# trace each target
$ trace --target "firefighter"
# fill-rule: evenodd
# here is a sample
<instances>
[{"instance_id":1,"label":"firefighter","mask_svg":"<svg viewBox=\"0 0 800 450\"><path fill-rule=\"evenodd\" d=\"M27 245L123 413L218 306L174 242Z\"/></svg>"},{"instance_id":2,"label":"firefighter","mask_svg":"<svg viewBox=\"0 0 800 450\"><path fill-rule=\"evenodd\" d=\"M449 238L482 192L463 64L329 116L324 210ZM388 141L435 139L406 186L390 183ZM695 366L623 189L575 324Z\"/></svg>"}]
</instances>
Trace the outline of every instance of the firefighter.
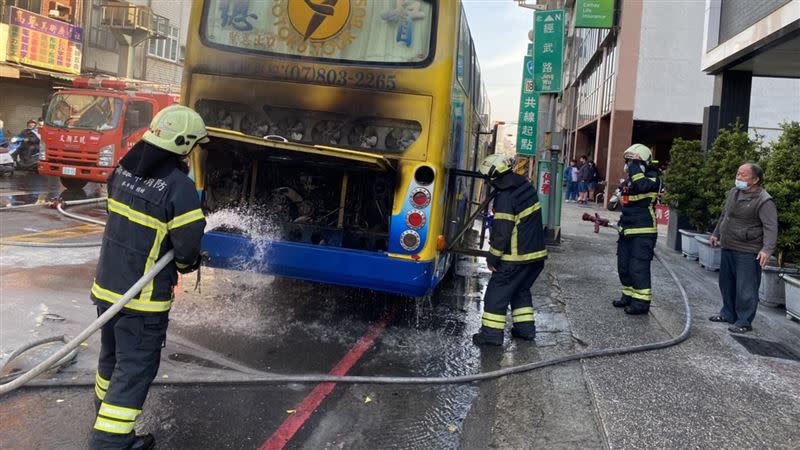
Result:
<instances>
[{"instance_id":1,"label":"firefighter","mask_svg":"<svg viewBox=\"0 0 800 450\"><path fill-rule=\"evenodd\" d=\"M650 267L658 233L656 220L655 207L661 186L660 172L656 166L652 164L650 149L643 144L634 144L624 151L626 177L621 187L622 205L622 213L619 223L619 236L617 248L618 273L622 287L622 294L619 300L613 301L613 306L623 308L626 314L636 315L648 313L652 298Z\"/></svg>"},{"instance_id":2,"label":"firefighter","mask_svg":"<svg viewBox=\"0 0 800 450\"><path fill-rule=\"evenodd\" d=\"M532 304L531 287L543 269L547 254L540 205L536 191L528 179L513 172L511 163L503 155L494 154L488 156L482 161L479 170L497 191L493 204L494 212L490 238L490 254L487 258L487 264L492 274L484 296L484 307L481 330L472 336L475 345L503 345L507 309L511 304L513 325L511 333L513 337L533 342L536 333L534 311Z\"/></svg>"},{"instance_id":3,"label":"firefighter","mask_svg":"<svg viewBox=\"0 0 800 450\"><path fill-rule=\"evenodd\" d=\"M154 447L155 441L151 434L135 436L134 425L159 366L161 348L165 342L168 319L178 272L187 273L197 269L200 263L200 243L204 232L205 220L194 184L188 176L188 166L183 159L199 144L208 142L207 132L202 118L190 108L176 105L164 109L155 116L142 138L120 162L108 181L108 219L91 296L100 316L149 270L160 257L172 248L176 257L116 315L101 329L101 347L95 386L97 414L90 440L90 449L145 449Z\"/></svg>"}]
</instances>

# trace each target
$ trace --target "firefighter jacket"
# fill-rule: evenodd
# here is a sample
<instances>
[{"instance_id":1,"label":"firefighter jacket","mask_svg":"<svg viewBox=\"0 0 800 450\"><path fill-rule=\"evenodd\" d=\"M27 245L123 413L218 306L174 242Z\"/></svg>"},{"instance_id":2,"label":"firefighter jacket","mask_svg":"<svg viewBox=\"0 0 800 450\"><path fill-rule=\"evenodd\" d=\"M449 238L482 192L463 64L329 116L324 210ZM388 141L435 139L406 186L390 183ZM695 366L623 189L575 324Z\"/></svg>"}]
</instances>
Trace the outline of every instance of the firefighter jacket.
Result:
<instances>
[{"instance_id":1,"label":"firefighter jacket","mask_svg":"<svg viewBox=\"0 0 800 450\"><path fill-rule=\"evenodd\" d=\"M628 164L628 177L622 185L622 213L619 223L619 231L623 236L646 235L657 234L657 226L655 208L661 186L660 172L656 167L644 166L634 161Z\"/></svg>"},{"instance_id":2,"label":"firefighter jacket","mask_svg":"<svg viewBox=\"0 0 800 450\"><path fill-rule=\"evenodd\" d=\"M497 268L500 262L516 264L529 263L546 258L545 240L541 212L541 208L536 191L530 182L524 177L510 171L500 176L493 184L498 191L493 203L495 213L491 227L490 246L490 254L487 258L487 265Z\"/></svg>"},{"instance_id":3,"label":"firefighter jacket","mask_svg":"<svg viewBox=\"0 0 800 450\"><path fill-rule=\"evenodd\" d=\"M152 268L159 258L172 248L176 257L126 305L124 310L130 313L163 313L169 311L173 297L173 288L177 282L177 263L181 267L191 266L198 260L205 223L204 217L194 183L182 170L177 156L142 141L131 150L108 180L108 221L105 229L101 251L91 295L94 302L100 305L107 306L121 299L127 290Z\"/></svg>"}]
</instances>

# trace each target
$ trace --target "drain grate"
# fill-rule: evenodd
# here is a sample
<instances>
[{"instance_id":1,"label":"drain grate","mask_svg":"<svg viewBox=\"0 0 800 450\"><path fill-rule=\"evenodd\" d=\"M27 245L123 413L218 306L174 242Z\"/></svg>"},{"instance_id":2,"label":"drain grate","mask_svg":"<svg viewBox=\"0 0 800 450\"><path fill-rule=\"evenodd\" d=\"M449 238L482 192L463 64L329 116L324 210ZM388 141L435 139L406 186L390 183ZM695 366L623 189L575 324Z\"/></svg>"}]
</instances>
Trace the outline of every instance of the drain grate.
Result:
<instances>
[{"instance_id":1,"label":"drain grate","mask_svg":"<svg viewBox=\"0 0 800 450\"><path fill-rule=\"evenodd\" d=\"M780 343L761 339L743 337L734 335L733 338L738 342L749 352L756 355L761 356L800 361L800 357Z\"/></svg>"}]
</instances>

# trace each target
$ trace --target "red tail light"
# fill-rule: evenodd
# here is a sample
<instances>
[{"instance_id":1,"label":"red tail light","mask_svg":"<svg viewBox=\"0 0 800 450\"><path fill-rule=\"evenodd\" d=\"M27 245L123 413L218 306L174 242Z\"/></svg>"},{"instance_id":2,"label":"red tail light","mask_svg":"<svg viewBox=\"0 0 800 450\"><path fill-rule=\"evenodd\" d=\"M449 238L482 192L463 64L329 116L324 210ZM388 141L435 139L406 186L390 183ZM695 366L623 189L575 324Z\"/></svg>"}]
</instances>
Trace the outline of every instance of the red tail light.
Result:
<instances>
[{"instance_id":1,"label":"red tail light","mask_svg":"<svg viewBox=\"0 0 800 450\"><path fill-rule=\"evenodd\" d=\"M422 227L425 223L425 217L423 211L413 210L407 214L406 218L406 222L409 227L413 229L418 229Z\"/></svg>"},{"instance_id":2,"label":"red tail light","mask_svg":"<svg viewBox=\"0 0 800 450\"><path fill-rule=\"evenodd\" d=\"M431 194L427 189L423 188L418 188L412 191L411 197L411 201L414 206L418 208L423 208L427 206L431 200Z\"/></svg>"}]
</instances>

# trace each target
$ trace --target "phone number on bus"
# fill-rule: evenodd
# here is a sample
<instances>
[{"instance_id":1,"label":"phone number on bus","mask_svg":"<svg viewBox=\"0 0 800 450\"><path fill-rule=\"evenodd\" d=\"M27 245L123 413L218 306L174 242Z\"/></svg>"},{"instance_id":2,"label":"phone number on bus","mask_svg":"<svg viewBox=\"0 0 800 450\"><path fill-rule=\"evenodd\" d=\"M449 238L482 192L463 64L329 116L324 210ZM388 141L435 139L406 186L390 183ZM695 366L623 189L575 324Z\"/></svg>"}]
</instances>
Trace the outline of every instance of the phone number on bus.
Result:
<instances>
[{"instance_id":1,"label":"phone number on bus","mask_svg":"<svg viewBox=\"0 0 800 450\"><path fill-rule=\"evenodd\" d=\"M325 84L346 87L366 88L384 90L395 90L397 86L395 75L376 74L371 72L317 68L313 66L270 64L261 67L259 71L270 76L293 81Z\"/></svg>"}]
</instances>

